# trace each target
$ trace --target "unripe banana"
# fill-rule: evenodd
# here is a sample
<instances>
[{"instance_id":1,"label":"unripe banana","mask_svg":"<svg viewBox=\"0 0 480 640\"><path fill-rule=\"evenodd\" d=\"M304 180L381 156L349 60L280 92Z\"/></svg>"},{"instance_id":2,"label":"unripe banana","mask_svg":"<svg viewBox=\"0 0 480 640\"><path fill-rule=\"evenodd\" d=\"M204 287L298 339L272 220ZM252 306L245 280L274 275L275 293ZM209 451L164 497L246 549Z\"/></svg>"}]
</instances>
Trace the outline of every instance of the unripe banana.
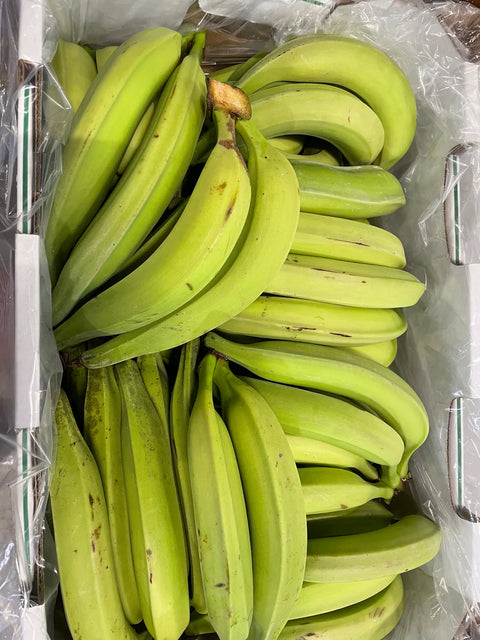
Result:
<instances>
[{"instance_id":1,"label":"unripe banana","mask_svg":"<svg viewBox=\"0 0 480 640\"><path fill-rule=\"evenodd\" d=\"M101 68L105 65L108 60L118 47L116 46L108 46L95 50L95 56L97 71L100 72Z\"/></svg>"},{"instance_id":2,"label":"unripe banana","mask_svg":"<svg viewBox=\"0 0 480 640\"><path fill-rule=\"evenodd\" d=\"M356 220L301 212L297 231L291 249L291 253L310 255L328 258L399 268L403 268L406 263L404 251L401 241L393 234L379 227L365 224Z\"/></svg>"},{"instance_id":3,"label":"unripe banana","mask_svg":"<svg viewBox=\"0 0 480 640\"><path fill-rule=\"evenodd\" d=\"M152 402L154 405L162 421L165 432L165 437L169 438L170 397L168 376L166 369L160 354L149 354L138 358L137 363L143 382Z\"/></svg>"},{"instance_id":4,"label":"unripe banana","mask_svg":"<svg viewBox=\"0 0 480 640\"><path fill-rule=\"evenodd\" d=\"M181 35L169 29L159 27L142 31L129 38L115 51L93 82L73 120L69 138L62 157L62 173L58 182L45 236L45 245L53 285L62 267L74 245L97 211L111 186L117 168L143 113L176 66L180 55Z\"/></svg>"},{"instance_id":5,"label":"unripe banana","mask_svg":"<svg viewBox=\"0 0 480 640\"><path fill-rule=\"evenodd\" d=\"M390 340L403 334L407 328L407 321L401 312L393 309L379 309L352 307L287 297L263 295L232 319L217 328L224 333L251 336L261 338L293 340L303 342L339 346L360 346Z\"/></svg>"},{"instance_id":6,"label":"unripe banana","mask_svg":"<svg viewBox=\"0 0 480 640\"><path fill-rule=\"evenodd\" d=\"M253 55L244 62L238 65L230 77L229 82L236 84L239 79L248 71L268 54L266 53L268 52L260 51Z\"/></svg>"},{"instance_id":7,"label":"unripe banana","mask_svg":"<svg viewBox=\"0 0 480 640\"><path fill-rule=\"evenodd\" d=\"M383 146L384 140L383 126L374 112L363 102L353 94L340 88L321 84L291 84L283 86L266 89L252 97L252 120L265 137L299 134L314 136L325 140L337 147L352 165L372 164Z\"/></svg>"},{"instance_id":8,"label":"unripe banana","mask_svg":"<svg viewBox=\"0 0 480 640\"><path fill-rule=\"evenodd\" d=\"M121 440L121 399L113 368L108 367L89 372L85 401L85 412L84 429L85 437L98 465L104 488L110 528L114 563L118 587L125 615L132 624L140 623L142 617L133 563L123 468Z\"/></svg>"},{"instance_id":9,"label":"unripe banana","mask_svg":"<svg viewBox=\"0 0 480 640\"><path fill-rule=\"evenodd\" d=\"M281 136L274 138L269 139L270 144L271 144L284 153L289 154L289 153L293 154L300 153L303 147L304 140L303 136L293 136Z\"/></svg>"},{"instance_id":10,"label":"unripe banana","mask_svg":"<svg viewBox=\"0 0 480 640\"><path fill-rule=\"evenodd\" d=\"M290 40L267 55L246 73L237 84L241 88L249 94L268 84L279 81L304 82L324 82L344 87L356 94L369 105L378 115L385 131L384 147L378 162L384 169L389 169L407 152L414 137L416 125L416 107L414 94L404 73L392 59L379 49L366 42L351 37L329 34L316 34Z\"/></svg>"},{"instance_id":11,"label":"unripe banana","mask_svg":"<svg viewBox=\"0 0 480 640\"><path fill-rule=\"evenodd\" d=\"M158 249L139 267L120 281L100 293L84 305L58 328L56 333L57 343L61 346L81 341L81 335L97 336L123 333L149 324L177 310L194 297L216 276L227 260L241 233L246 220L250 203L250 183L246 168L235 144L234 118L225 112L214 111L218 127L218 141L199 177L189 201L176 225Z\"/></svg>"},{"instance_id":12,"label":"unripe banana","mask_svg":"<svg viewBox=\"0 0 480 640\"><path fill-rule=\"evenodd\" d=\"M408 471L408 461L413 452L424 442L428 434L428 417L422 402L412 388L399 376L389 369L361 356L337 348L286 341L263 341L252 344L235 344L213 333L209 333L205 339L206 346L224 355L233 361L249 369L257 375L280 382L311 388L348 397L357 402L363 403L374 411L400 434L405 444L405 450L397 470L401 477L405 477Z\"/></svg>"},{"instance_id":13,"label":"unripe banana","mask_svg":"<svg viewBox=\"0 0 480 640\"><path fill-rule=\"evenodd\" d=\"M380 482L375 484L364 480L354 472L342 469L323 467L302 467L298 469L301 482L307 515L317 513L327 513L356 507L376 498L391 499L393 495L393 489Z\"/></svg>"},{"instance_id":14,"label":"unripe banana","mask_svg":"<svg viewBox=\"0 0 480 640\"><path fill-rule=\"evenodd\" d=\"M405 197L401 183L391 174L378 166L363 166L347 167L329 166L320 161L317 156L298 156L290 159L299 183L301 204L302 211L333 216L349 218L375 217L392 213L405 204Z\"/></svg>"},{"instance_id":15,"label":"unripe banana","mask_svg":"<svg viewBox=\"0 0 480 640\"><path fill-rule=\"evenodd\" d=\"M203 583L209 620L221 640L245 640L248 636L252 619L253 593L252 558L246 508L240 475L232 443L225 424L213 405L213 375L216 363L215 355L206 355L199 368L199 387L189 422L188 439L188 458L198 544Z\"/></svg>"},{"instance_id":16,"label":"unripe banana","mask_svg":"<svg viewBox=\"0 0 480 640\"><path fill-rule=\"evenodd\" d=\"M230 77L235 70L242 65L238 64L234 64L208 73L208 77L224 83L228 82Z\"/></svg>"},{"instance_id":17,"label":"unripe banana","mask_svg":"<svg viewBox=\"0 0 480 640\"><path fill-rule=\"evenodd\" d=\"M382 529L358 534L310 539L308 545L308 554L305 575L305 580L311 582L351 582L359 580L369 580L409 571L425 564L434 558L439 549L442 536L441 530L434 522L420 515L404 516L400 521Z\"/></svg>"},{"instance_id":18,"label":"unripe banana","mask_svg":"<svg viewBox=\"0 0 480 640\"><path fill-rule=\"evenodd\" d=\"M382 503L375 501L370 501L355 508L322 514L313 514L307 517L308 538L317 538L355 534L368 532L383 528L391 524L393 520L393 515Z\"/></svg>"},{"instance_id":19,"label":"unripe banana","mask_svg":"<svg viewBox=\"0 0 480 640\"><path fill-rule=\"evenodd\" d=\"M72 107L74 113L77 111L97 74L95 64L90 55L79 44L63 41L65 40L59 39L56 52L52 61L52 65L61 86Z\"/></svg>"},{"instance_id":20,"label":"unripe banana","mask_svg":"<svg viewBox=\"0 0 480 640\"><path fill-rule=\"evenodd\" d=\"M394 360L396 356L398 347L397 340L393 338L393 340L382 342L370 345L349 347L344 347L349 351L370 359L384 366L388 367Z\"/></svg>"},{"instance_id":21,"label":"unripe banana","mask_svg":"<svg viewBox=\"0 0 480 640\"><path fill-rule=\"evenodd\" d=\"M269 406L255 390L232 374L224 360L219 360L215 372L214 381L219 391L223 415L230 432L240 470L247 507L253 556L254 602L253 620L248 640L275 640L281 632L299 595L303 581L306 537L306 521L302 490L294 459L281 426Z\"/></svg>"},{"instance_id":22,"label":"unripe banana","mask_svg":"<svg viewBox=\"0 0 480 640\"><path fill-rule=\"evenodd\" d=\"M283 266L267 287L266 292L277 295L300 298L340 305L369 308L394 308L407 307L416 304L424 292L426 286L411 273L396 268L358 263L313 256L290 254Z\"/></svg>"},{"instance_id":23,"label":"unripe banana","mask_svg":"<svg viewBox=\"0 0 480 640\"><path fill-rule=\"evenodd\" d=\"M135 640L136 635L127 620L123 611L116 579L107 510L101 478L93 456L78 430L65 393L61 391L55 414L58 437L55 468L51 480L50 492L56 547L63 601L68 624L74 639L99 638L106 640Z\"/></svg>"}]
</instances>

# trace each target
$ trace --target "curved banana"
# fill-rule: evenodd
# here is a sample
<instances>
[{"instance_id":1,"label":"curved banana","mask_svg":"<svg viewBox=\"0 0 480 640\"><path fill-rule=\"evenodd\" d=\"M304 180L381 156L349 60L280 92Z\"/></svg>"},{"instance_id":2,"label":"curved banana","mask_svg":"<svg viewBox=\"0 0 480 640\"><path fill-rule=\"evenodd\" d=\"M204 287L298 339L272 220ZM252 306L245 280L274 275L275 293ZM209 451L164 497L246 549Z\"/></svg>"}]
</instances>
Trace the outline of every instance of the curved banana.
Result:
<instances>
[{"instance_id":1,"label":"curved banana","mask_svg":"<svg viewBox=\"0 0 480 640\"><path fill-rule=\"evenodd\" d=\"M62 172L57 185L51 211L48 219L45 237L45 244L52 284L56 282L57 277L71 250L99 208L110 188L118 166L144 111L168 78L179 60L181 43L181 34L160 26L137 33L124 42L114 53L95 79L74 118L62 159Z\"/></svg>"},{"instance_id":2,"label":"curved banana","mask_svg":"<svg viewBox=\"0 0 480 640\"><path fill-rule=\"evenodd\" d=\"M396 356L398 344L396 339L391 340L369 345L349 347L344 347L349 351L370 359L384 366L388 367L394 360Z\"/></svg>"},{"instance_id":3,"label":"curved banana","mask_svg":"<svg viewBox=\"0 0 480 640\"><path fill-rule=\"evenodd\" d=\"M206 105L206 86L203 72L200 65L206 34L201 33L196 35L191 53L184 59L168 81L160 98L148 130L137 153L128 170L120 180L73 249L60 274L52 295L53 325L60 323L79 302L109 280L135 252L163 213L177 190L189 166L192 154L203 123Z\"/></svg>"},{"instance_id":4,"label":"curved banana","mask_svg":"<svg viewBox=\"0 0 480 640\"><path fill-rule=\"evenodd\" d=\"M218 127L218 141L203 170L180 218L168 236L155 252L139 267L120 281L100 293L85 304L56 330L57 345L63 346L81 341L82 334L90 337L123 333L149 324L175 311L194 297L216 276L229 257L244 227L250 203L250 183L246 168L235 144L234 118L225 112L214 111Z\"/></svg>"},{"instance_id":5,"label":"curved banana","mask_svg":"<svg viewBox=\"0 0 480 640\"><path fill-rule=\"evenodd\" d=\"M348 167L330 166L321 162L314 156L297 156L289 158L296 173L299 184L301 207L302 211L346 218L370 218L392 213L404 205L406 201L403 189L397 178L387 171L378 166L352 166Z\"/></svg>"},{"instance_id":6,"label":"curved banana","mask_svg":"<svg viewBox=\"0 0 480 640\"><path fill-rule=\"evenodd\" d=\"M312 514L307 517L308 538L320 538L334 536L348 535L367 532L382 528L392 524L393 516L391 512L381 503L374 500L354 508L323 514Z\"/></svg>"},{"instance_id":7,"label":"curved banana","mask_svg":"<svg viewBox=\"0 0 480 640\"><path fill-rule=\"evenodd\" d=\"M88 91L97 74L97 70L94 62L90 55L78 44L59 39L56 52L51 64L61 86L72 107L74 113L79 110L80 105Z\"/></svg>"},{"instance_id":8,"label":"curved banana","mask_svg":"<svg viewBox=\"0 0 480 640\"><path fill-rule=\"evenodd\" d=\"M122 451L125 462L125 480L134 565L142 613L147 629L158 640L177 640L187 625L189 617L189 602L183 528L173 470L169 439L165 436L165 429L143 383L138 367L133 360L117 365L115 369L123 401L124 416L122 420Z\"/></svg>"},{"instance_id":9,"label":"curved banana","mask_svg":"<svg viewBox=\"0 0 480 640\"><path fill-rule=\"evenodd\" d=\"M93 456L78 430L65 393L61 391L55 414L58 437L55 468L51 478L50 493L61 587L67 621L74 640L99 637L109 640L135 640L136 635L127 620L122 608L115 572L107 509L101 478Z\"/></svg>"},{"instance_id":10,"label":"curved banana","mask_svg":"<svg viewBox=\"0 0 480 640\"><path fill-rule=\"evenodd\" d=\"M173 462L177 481L177 485L182 507L189 554L191 604L196 611L203 614L207 612L203 586L197 540L188 462L187 441L188 425L196 391L196 365L200 343L197 339L189 342L182 347L177 374L172 393L170 407L170 433Z\"/></svg>"},{"instance_id":11,"label":"curved banana","mask_svg":"<svg viewBox=\"0 0 480 640\"><path fill-rule=\"evenodd\" d=\"M199 336L233 317L257 298L281 266L289 250L298 221L299 207L296 178L289 162L258 133L250 122L238 122L236 128L249 147L249 171L252 184L252 201L244 232L225 268L206 290L175 313L151 325L113 339L96 348L83 354L83 362L88 366L99 367L108 362L115 362L144 353L169 349Z\"/></svg>"},{"instance_id":12,"label":"curved banana","mask_svg":"<svg viewBox=\"0 0 480 640\"><path fill-rule=\"evenodd\" d=\"M308 545L308 554L305 575L305 580L311 582L345 582L374 579L412 570L432 560L438 552L442 537L441 531L436 523L420 515L410 515L384 528L368 532L349 535L310 539Z\"/></svg>"},{"instance_id":13,"label":"curved banana","mask_svg":"<svg viewBox=\"0 0 480 640\"><path fill-rule=\"evenodd\" d=\"M95 50L95 57L97 72L100 72L101 69L112 55L118 47L113 45L114 46L109 46L105 47Z\"/></svg>"},{"instance_id":14,"label":"curved banana","mask_svg":"<svg viewBox=\"0 0 480 640\"><path fill-rule=\"evenodd\" d=\"M264 341L253 344L235 344L213 333L209 333L205 339L206 346L211 348L262 377L272 378L279 382L312 388L344 396L368 406L399 433L405 443L405 450L398 466L398 473L404 478L408 471L408 461L411 455L427 438L429 425L427 413L420 399L411 387L399 376L389 369L371 360L337 348L286 341Z\"/></svg>"},{"instance_id":15,"label":"curved banana","mask_svg":"<svg viewBox=\"0 0 480 640\"><path fill-rule=\"evenodd\" d=\"M296 463L300 464L319 465L329 467L338 467L348 469L356 469L366 477L371 480L378 480L378 473L376 469L363 458L337 446L311 438L307 438L299 436L286 435L288 442Z\"/></svg>"},{"instance_id":16,"label":"curved banana","mask_svg":"<svg viewBox=\"0 0 480 640\"><path fill-rule=\"evenodd\" d=\"M393 234L379 227L372 225L367 225L360 221L323 215L301 212L297 231L291 249L292 254L309 255L397 268L404 268L406 261L403 246L400 240Z\"/></svg>"},{"instance_id":17,"label":"curved banana","mask_svg":"<svg viewBox=\"0 0 480 640\"><path fill-rule=\"evenodd\" d=\"M377 163L387 170L393 165L408 151L415 134L417 113L414 94L406 77L395 61L382 51L368 43L355 38L330 34L316 34L290 40L267 55L246 73L236 84L249 94L271 83L279 81L304 82L325 82L343 87L356 94L372 108L381 120L385 133L384 147Z\"/></svg>"},{"instance_id":18,"label":"curved banana","mask_svg":"<svg viewBox=\"0 0 480 640\"><path fill-rule=\"evenodd\" d=\"M199 553L208 617L220 640L245 640L249 634L253 609L253 591L252 558L248 520L240 475L232 443L224 422L214 408L213 397L213 375L216 364L215 356L207 354L200 364L198 390L189 421L188 438L188 458Z\"/></svg>"},{"instance_id":19,"label":"curved banana","mask_svg":"<svg viewBox=\"0 0 480 640\"><path fill-rule=\"evenodd\" d=\"M160 354L156 353L142 356L137 359L137 365L146 389L161 419L164 430L165 436L168 440L169 435L170 397L168 375Z\"/></svg>"},{"instance_id":20,"label":"curved banana","mask_svg":"<svg viewBox=\"0 0 480 640\"><path fill-rule=\"evenodd\" d=\"M416 304L425 291L425 285L412 274L404 270L388 267L306 255L289 254L283 266L267 287L267 293L355 307L380 308L394 308L407 307Z\"/></svg>"},{"instance_id":21,"label":"curved banana","mask_svg":"<svg viewBox=\"0 0 480 640\"><path fill-rule=\"evenodd\" d=\"M142 616L133 563L124 476L121 441L121 399L113 368L109 367L89 372L85 401L84 433L86 441L95 457L103 483L110 527L114 563L118 587L125 615L132 624L140 623Z\"/></svg>"},{"instance_id":22,"label":"curved banana","mask_svg":"<svg viewBox=\"0 0 480 640\"><path fill-rule=\"evenodd\" d=\"M371 344L393 339L403 334L407 328L407 321L401 312L393 309L379 309L352 307L287 297L263 295L232 319L218 327L219 332L265 338L281 339L337 346L357 346Z\"/></svg>"},{"instance_id":23,"label":"curved banana","mask_svg":"<svg viewBox=\"0 0 480 640\"><path fill-rule=\"evenodd\" d=\"M219 360L215 372L214 381L219 391L223 415L232 439L241 475L249 520L253 560L254 600L253 620L248 640L276 640L287 620L300 592L303 580L306 544L306 521L302 490L294 459L281 426L269 406L255 390L232 374L224 360Z\"/></svg>"},{"instance_id":24,"label":"curved banana","mask_svg":"<svg viewBox=\"0 0 480 640\"><path fill-rule=\"evenodd\" d=\"M399 464L404 451L403 441L396 431L382 420L368 411L342 399L284 384L248 377L241 378L256 389L265 399L271 407L282 425L285 432L290 435L319 440L341 448L377 464L395 466Z\"/></svg>"},{"instance_id":25,"label":"curved banana","mask_svg":"<svg viewBox=\"0 0 480 640\"><path fill-rule=\"evenodd\" d=\"M252 120L265 137L299 134L309 135L328 141L341 151L351 165L371 164L380 152L384 142L384 132L382 124L372 109L353 94L340 88L329 85L300 83L265 89L259 94L252 95Z\"/></svg>"},{"instance_id":26,"label":"curved banana","mask_svg":"<svg viewBox=\"0 0 480 640\"><path fill-rule=\"evenodd\" d=\"M298 469L301 482L307 515L318 513L327 513L356 507L376 498L382 498L388 500L393 497L393 489L381 482L377 483L367 482L354 472L345 469L322 467L302 467Z\"/></svg>"}]
</instances>

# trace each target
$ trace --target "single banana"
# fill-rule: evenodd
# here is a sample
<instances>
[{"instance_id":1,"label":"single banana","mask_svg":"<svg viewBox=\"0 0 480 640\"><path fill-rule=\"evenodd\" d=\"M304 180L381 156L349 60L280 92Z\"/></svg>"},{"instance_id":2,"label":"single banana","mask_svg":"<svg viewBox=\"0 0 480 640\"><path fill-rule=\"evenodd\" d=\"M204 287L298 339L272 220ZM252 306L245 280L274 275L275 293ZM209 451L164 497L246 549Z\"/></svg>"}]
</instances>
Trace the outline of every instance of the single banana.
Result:
<instances>
[{"instance_id":1,"label":"single banana","mask_svg":"<svg viewBox=\"0 0 480 640\"><path fill-rule=\"evenodd\" d=\"M377 343L396 338L407 330L407 322L402 312L392 309L380 309L352 307L287 297L263 295L232 319L218 327L219 331L229 334L245 335L262 338L271 338L338 346L357 346Z\"/></svg>"},{"instance_id":2,"label":"single banana","mask_svg":"<svg viewBox=\"0 0 480 640\"><path fill-rule=\"evenodd\" d=\"M298 470L301 481L307 515L318 513L327 513L356 507L376 498L382 498L388 500L393 497L393 489L381 482L377 483L367 482L354 472L345 469L322 467L302 467Z\"/></svg>"},{"instance_id":3,"label":"single banana","mask_svg":"<svg viewBox=\"0 0 480 640\"><path fill-rule=\"evenodd\" d=\"M101 68L105 65L108 60L118 47L116 46L108 46L95 50L95 58L96 62L97 72L100 72Z\"/></svg>"},{"instance_id":4,"label":"single banana","mask_svg":"<svg viewBox=\"0 0 480 640\"><path fill-rule=\"evenodd\" d=\"M312 514L307 517L308 538L316 538L356 534L377 530L392 524L393 516L391 512L381 503L373 500L354 508L323 514Z\"/></svg>"},{"instance_id":5,"label":"single banana","mask_svg":"<svg viewBox=\"0 0 480 640\"><path fill-rule=\"evenodd\" d=\"M121 399L113 368L109 367L89 372L85 401L85 411L84 428L85 438L96 460L101 476L104 489L110 527L114 563L118 587L125 615L132 625L139 623L142 617L133 563L124 476L121 441Z\"/></svg>"},{"instance_id":6,"label":"single banana","mask_svg":"<svg viewBox=\"0 0 480 640\"><path fill-rule=\"evenodd\" d=\"M165 437L169 437L169 431L170 399L168 375L162 360L160 354L149 354L138 358L137 363L143 382L152 402L154 405L161 419L165 434Z\"/></svg>"},{"instance_id":7,"label":"single banana","mask_svg":"<svg viewBox=\"0 0 480 640\"><path fill-rule=\"evenodd\" d=\"M136 635L125 617L117 585L107 509L100 473L93 457L78 429L65 393L61 391L55 414L58 439L55 464L51 478L50 493L58 564L63 601L68 625L74 639L99 638L106 640L134 640Z\"/></svg>"},{"instance_id":8,"label":"single banana","mask_svg":"<svg viewBox=\"0 0 480 640\"><path fill-rule=\"evenodd\" d=\"M181 37L179 33L162 27L156 27L137 33L124 42L113 54L92 83L73 120L68 141L63 152L62 163L62 172L57 185L45 235L45 244L52 284L56 283L57 277L71 250L99 208L109 190L117 168L143 113L176 66L180 55Z\"/></svg>"},{"instance_id":9,"label":"single banana","mask_svg":"<svg viewBox=\"0 0 480 640\"><path fill-rule=\"evenodd\" d=\"M384 132L382 124L372 109L353 94L340 88L329 85L300 83L266 89L252 97L252 120L266 138L294 134L309 135L328 141L341 151L351 165L371 164L382 149L384 141Z\"/></svg>"},{"instance_id":10,"label":"single banana","mask_svg":"<svg viewBox=\"0 0 480 640\"><path fill-rule=\"evenodd\" d=\"M309 255L397 268L403 268L406 263L404 251L401 241L393 234L379 227L365 224L356 220L301 212L297 231L291 249L291 253Z\"/></svg>"},{"instance_id":11,"label":"single banana","mask_svg":"<svg viewBox=\"0 0 480 640\"><path fill-rule=\"evenodd\" d=\"M81 430L83 429L85 396L87 385L87 371L85 367L79 366L80 356L86 345L79 345L69 348L63 351L61 355L64 367L62 383L74 415L77 424Z\"/></svg>"},{"instance_id":12,"label":"single banana","mask_svg":"<svg viewBox=\"0 0 480 640\"><path fill-rule=\"evenodd\" d=\"M224 83L228 82L230 77L235 70L241 65L237 63L208 73L208 77Z\"/></svg>"},{"instance_id":13,"label":"single banana","mask_svg":"<svg viewBox=\"0 0 480 640\"><path fill-rule=\"evenodd\" d=\"M411 273L396 268L338 260L314 256L289 254L283 266L267 287L265 292L273 294L319 301L334 304L356 307L379 308L392 308L407 307L416 304L424 292L426 286Z\"/></svg>"},{"instance_id":14,"label":"single banana","mask_svg":"<svg viewBox=\"0 0 480 640\"><path fill-rule=\"evenodd\" d=\"M348 167L330 166L322 162L315 156L297 156L289 158L295 171L299 183L301 207L302 211L313 213L354 219L366 217L370 218L392 213L404 205L406 201L403 189L397 178L387 171L377 166L352 166Z\"/></svg>"},{"instance_id":15,"label":"single banana","mask_svg":"<svg viewBox=\"0 0 480 640\"><path fill-rule=\"evenodd\" d=\"M366 477L371 480L378 480L378 473L376 469L363 458L344 449L312 438L306 438L298 436L287 435L287 439L291 450L297 464L319 465L329 467L338 467L348 469L356 469Z\"/></svg>"},{"instance_id":16,"label":"single banana","mask_svg":"<svg viewBox=\"0 0 480 640\"><path fill-rule=\"evenodd\" d=\"M385 133L384 147L377 163L387 170L393 165L408 151L415 134L417 113L414 94L405 75L395 61L382 51L368 43L355 38L329 34L316 34L290 40L267 55L246 73L236 84L249 94L271 83L279 81L328 83L343 87L356 94L372 108L381 120Z\"/></svg>"},{"instance_id":17,"label":"single banana","mask_svg":"<svg viewBox=\"0 0 480 640\"><path fill-rule=\"evenodd\" d=\"M405 448L402 439L395 430L378 417L352 403L336 397L287 385L249 377L243 379L260 393L272 408L287 434L295 436L313 438L341 448L370 461L381 465L398 466Z\"/></svg>"},{"instance_id":18,"label":"single banana","mask_svg":"<svg viewBox=\"0 0 480 640\"><path fill-rule=\"evenodd\" d=\"M115 369L123 401L122 440L122 451L125 462L125 479L135 572L142 613L146 627L156 640L177 640L187 625L189 617L188 583L186 566L183 528L171 458L170 443L159 415L148 394L137 366L133 360L117 365Z\"/></svg>"},{"instance_id":19,"label":"single banana","mask_svg":"<svg viewBox=\"0 0 480 640\"><path fill-rule=\"evenodd\" d=\"M246 168L235 144L235 130L233 117L224 111L214 111L218 129L218 141L196 184L193 192L179 220L159 248L139 267L120 281L100 293L85 304L56 330L57 343L62 346L82 341L81 335L96 336L123 333L149 324L175 311L197 295L218 273L229 257L244 227L250 203L250 183Z\"/></svg>"},{"instance_id":20,"label":"single banana","mask_svg":"<svg viewBox=\"0 0 480 640\"><path fill-rule=\"evenodd\" d=\"M329 613L303 618L289 622L280 636L280 640L299 640L305 638L327 640L382 640L393 630L400 620L404 609L404 592L402 578L398 575L393 582L385 589L379 593L357 604Z\"/></svg>"},{"instance_id":21,"label":"single banana","mask_svg":"<svg viewBox=\"0 0 480 640\"><path fill-rule=\"evenodd\" d=\"M306 521L302 490L294 459L283 431L275 415L263 398L251 387L232 374L225 360L219 360L215 372L214 381L219 391L223 415L231 436L240 470L244 490L250 529L253 560L254 601L253 620L248 640L274 640L279 636L299 595L303 581L306 539Z\"/></svg>"},{"instance_id":22,"label":"single banana","mask_svg":"<svg viewBox=\"0 0 480 640\"><path fill-rule=\"evenodd\" d=\"M216 364L216 357L208 354L200 363L198 390L190 418L188 433L188 458L198 544L202 576L209 620L221 640L245 640L248 636L252 619L253 599L252 557L246 508L240 475L232 443L224 422L215 409L213 401L213 376Z\"/></svg>"},{"instance_id":23,"label":"single banana","mask_svg":"<svg viewBox=\"0 0 480 640\"><path fill-rule=\"evenodd\" d=\"M190 580L190 594L191 604L196 611L203 614L207 612L203 586L197 540L188 462L187 442L188 438L188 424L196 393L196 377L195 373L199 347L199 340L194 340L185 344L181 351L177 374L172 393L170 407L170 432L172 455L178 490L181 502L189 554Z\"/></svg>"},{"instance_id":24,"label":"single banana","mask_svg":"<svg viewBox=\"0 0 480 640\"><path fill-rule=\"evenodd\" d=\"M88 91L90 86L97 75L95 64L90 55L78 44L59 39L56 52L51 64L61 86L72 107L74 113L79 110L80 105Z\"/></svg>"},{"instance_id":25,"label":"single banana","mask_svg":"<svg viewBox=\"0 0 480 640\"><path fill-rule=\"evenodd\" d=\"M165 210L180 185L189 166L192 154L203 123L206 105L206 89L204 76L200 65L205 39L205 32L197 34L191 53L184 59L168 81L159 100L149 128L135 157L131 162L128 170L120 180L73 249L62 270L52 295L52 311L54 326L62 321L78 303L109 280L136 251Z\"/></svg>"},{"instance_id":26,"label":"single banana","mask_svg":"<svg viewBox=\"0 0 480 640\"><path fill-rule=\"evenodd\" d=\"M398 344L396 339L385 341L370 345L349 347L344 347L349 351L370 359L384 366L388 367L394 360L396 356Z\"/></svg>"},{"instance_id":27,"label":"single banana","mask_svg":"<svg viewBox=\"0 0 480 640\"><path fill-rule=\"evenodd\" d=\"M144 353L168 349L193 339L212 329L233 317L258 297L281 266L289 250L298 221L299 208L296 178L289 162L259 134L251 122L237 122L237 129L249 148L249 171L252 184L252 201L244 232L230 260L211 286L175 313L149 326L112 339L99 347L83 354L83 362L89 366L97 367L109 362L115 362Z\"/></svg>"},{"instance_id":28,"label":"single banana","mask_svg":"<svg viewBox=\"0 0 480 640\"><path fill-rule=\"evenodd\" d=\"M442 537L441 531L437 524L421 515L409 515L384 528L357 534L309 539L305 580L312 582L351 582L359 580L368 580L409 571L421 566L433 559L438 552Z\"/></svg>"},{"instance_id":29,"label":"single banana","mask_svg":"<svg viewBox=\"0 0 480 640\"><path fill-rule=\"evenodd\" d=\"M404 441L405 449L397 470L402 478L408 474L408 461L411 455L427 438L429 425L427 413L420 399L411 387L399 376L389 369L371 360L337 348L286 341L265 341L252 344L236 344L210 332L205 339L206 346L211 348L262 377L272 378L276 381L315 389L344 396L358 402L363 403L375 412L398 432Z\"/></svg>"}]
</instances>

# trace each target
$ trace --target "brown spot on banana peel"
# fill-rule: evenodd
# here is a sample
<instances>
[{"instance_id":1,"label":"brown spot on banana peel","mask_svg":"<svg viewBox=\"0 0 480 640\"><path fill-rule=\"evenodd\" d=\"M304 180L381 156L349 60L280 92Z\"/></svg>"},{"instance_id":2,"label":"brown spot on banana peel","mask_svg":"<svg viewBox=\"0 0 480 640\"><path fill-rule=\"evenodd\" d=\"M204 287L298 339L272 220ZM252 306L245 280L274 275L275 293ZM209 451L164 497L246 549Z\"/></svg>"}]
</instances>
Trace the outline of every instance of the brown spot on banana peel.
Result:
<instances>
[{"instance_id":1,"label":"brown spot on banana peel","mask_svg":"<svg viewBox=\"0 0 480 640\"><path fill-rule=\"evenodd\" d=\"M216 80L212 78L207 78L207 106L210 113L215 109L226 111L235 116L248 121L251 117L251 106L247 95L242 89Z\"/></svg>"},{"instance_id":2,"label":"brown spot on banana peel","mask_svg":"<svg viewBox=\"0 0 480 640\"><path fill-rule=\"evenodd\" d=\"M341 242L352 244L360 246L368 247L371 246L367 243L362 242L358 241L348 240L343 238L327 237L328 240L336 241Z\"/></svg>"}]
</instances>

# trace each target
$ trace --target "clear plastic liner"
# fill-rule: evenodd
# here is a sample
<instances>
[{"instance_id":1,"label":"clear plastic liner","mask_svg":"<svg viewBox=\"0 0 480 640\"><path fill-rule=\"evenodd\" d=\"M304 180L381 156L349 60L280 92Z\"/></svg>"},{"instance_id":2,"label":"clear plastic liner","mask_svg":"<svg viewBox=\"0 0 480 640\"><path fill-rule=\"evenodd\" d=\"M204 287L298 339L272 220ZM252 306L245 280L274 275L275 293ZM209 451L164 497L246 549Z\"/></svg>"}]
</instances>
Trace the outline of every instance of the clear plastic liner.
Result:
<instances>
[{"instance_id":1,"label":"clear plastic liner","mask_svg":"<svg viewBox=\"0 0 480 640\"><path fill-rule=\"evenodd\" d=\"M330 1L278 0L205 0L189 8L189 2L49 0L48 8L35 1L18 17L14 1L0 0L2 43L0 97L0 177L2 197L0 201L0 638L69 638L54 608L58 579L47 510L47 474L54 458L53 412L59 388L60 365L51 330L49 284L42 240L52 195L61 167L61 148L71 121L71 109L49 65L59 37L99 47L118 43L139 29L156 25L209 30L204 65L206 72L242 61L256 52L269 49L295 35L316 32L348 34L375 44L393 57L409 78L418 102L418 129L412 148L393 170L406 190L407 206L377 222L397 234L405 245L408 269L428 284L421 302L406 312L410 330L400 341L396 367L423 399L431 420L430 437L413 457L407 490L422 512L439 522L445 536L439 555L427 566L406 576L406 612L390 640L471 640L476 637L480 582L480 228L479 218L480 198L480 11L464 3L393 0L362 0L349 4ZM17 51L18 23L21 29L32 29L29 39L43 52L40 58ZM44 24L36 31L31 19L40 10Z\"/></svg>"}]
</instances>

